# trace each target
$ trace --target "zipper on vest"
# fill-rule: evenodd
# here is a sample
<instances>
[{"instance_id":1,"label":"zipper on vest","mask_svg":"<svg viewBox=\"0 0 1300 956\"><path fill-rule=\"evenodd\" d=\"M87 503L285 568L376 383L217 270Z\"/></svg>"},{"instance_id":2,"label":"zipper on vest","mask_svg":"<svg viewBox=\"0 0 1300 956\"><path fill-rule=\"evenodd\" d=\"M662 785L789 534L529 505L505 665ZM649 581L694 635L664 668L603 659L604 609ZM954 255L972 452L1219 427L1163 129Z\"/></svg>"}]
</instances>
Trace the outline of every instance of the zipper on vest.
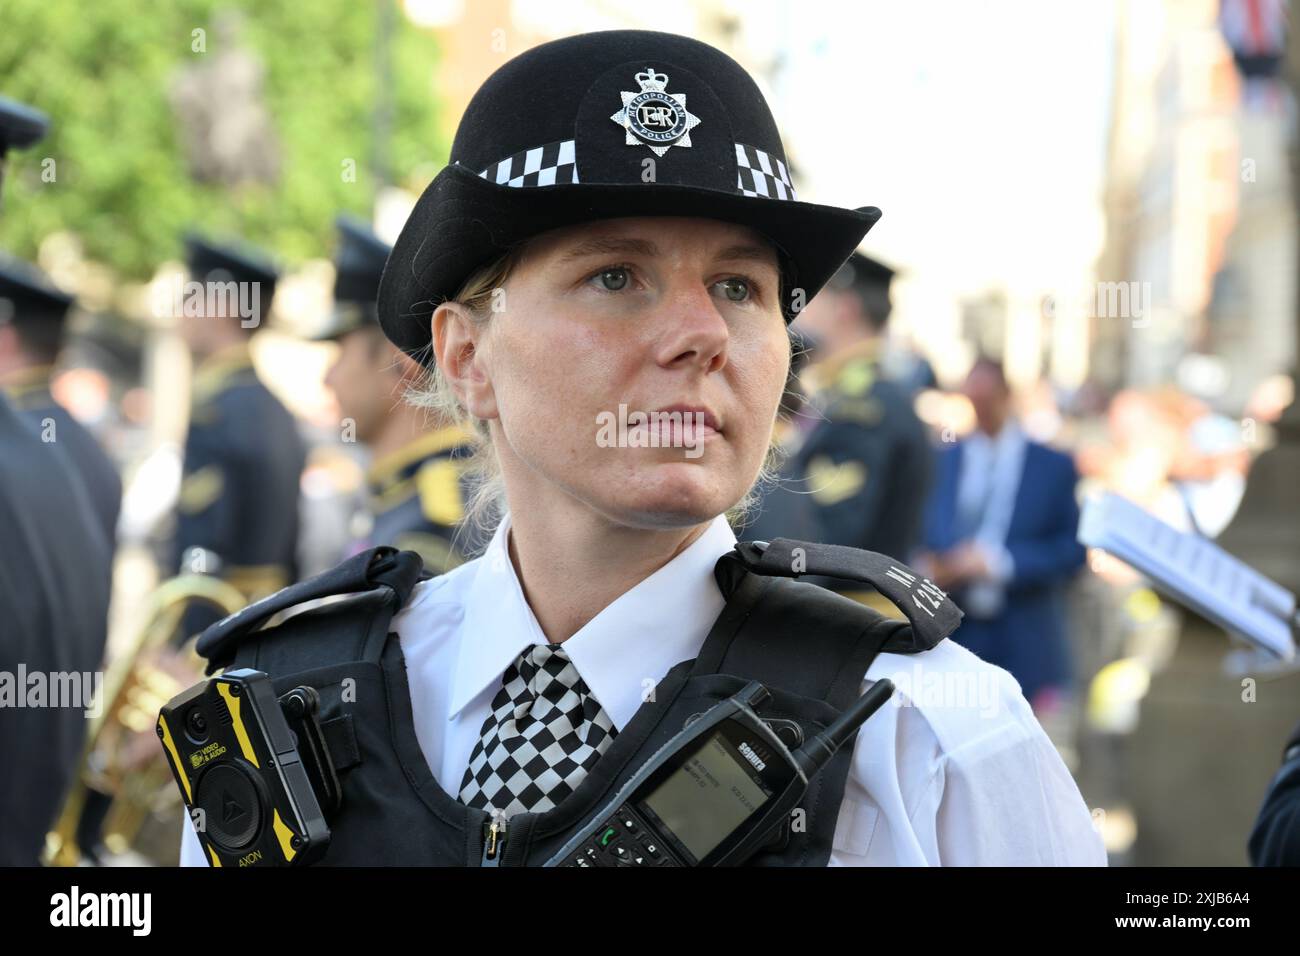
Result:
<instances>
[{"instance_id":1,"label":"zipper on vest","mask_svg":"<svg viewBox=\"0 0 1300 956\"><path fill-rule=\"evenodd\" d=\"M505 819L494 817L483 823L484 849L480 866L493 867L500 865L506 842L508 829Z\"/></svg>"}]
</instances>

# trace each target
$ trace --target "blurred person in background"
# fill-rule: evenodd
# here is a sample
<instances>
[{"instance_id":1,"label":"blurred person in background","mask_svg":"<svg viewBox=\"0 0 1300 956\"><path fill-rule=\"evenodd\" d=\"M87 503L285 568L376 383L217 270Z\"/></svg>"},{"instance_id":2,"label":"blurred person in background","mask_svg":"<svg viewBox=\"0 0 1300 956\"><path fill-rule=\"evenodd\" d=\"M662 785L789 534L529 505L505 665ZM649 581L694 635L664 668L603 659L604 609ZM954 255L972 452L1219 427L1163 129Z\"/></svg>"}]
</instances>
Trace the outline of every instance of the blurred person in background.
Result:
<instances>
[{"instance_id":1,"label":"blurred person in background","mask_svg":"<svg viewBox=\"0 0 1300 956\"><path fill-rule=\"evenodd\" d=\"M884 332L892 309L889 292L894 270L856 251L799 315L796 324L802 334L811 337L814 361L808 373L814 384L812 403L821 417L796 454L795 469L809 495L817 524L813 540L874 551L907 560L919 543L922 514L931 479L933 453L923 424L913 410L909 391L884 377L881 365ZM871 602L875 595L851 594Z\"/></svg>"},{"instance_id":2,"label":"blurred person in background","mask_svg":"<svg viewBox=\"0 0 1300 956\"><path fill-rule=\"evenodd\" d=\"M1122 389L1110 402L1106 412L1107 431L1103 439L1080 447L1079 468L1085 476L1137 503L1176 528L1216 537L1231 519L1242 497L1251 459L1242 423L1212 411L1204 402L1170 388L1149 391Z\"/></svg>"},{"instance_id":3,"label":"blurred person in background","mask_svg":"<svg viewBox=\"0 0 1300 956\"><path fill-rule=\"evenodd\" d=\"M810 427L820 416L809 406L809 398L802 385L801 374L808 364L810 353L807 342L796 330L790 329L791 361L780 411L774 427L773 450L769 457L769 466L775 468L771 478L760 483L755 503L750 510L733 523L737 535L744 539L769 541L782 537L813 541L820 533L818 520L805 483L800 478L797 459L793 458Z\"/></svg>"},{"instance_id":4,"label":"blurred person in background","mask_svg":"<svg viewBox=\"0 0 1300 956\"><path fill-rule=\"evenodd\" d=\"M896 383L911 395L938 388L938 380L932 364L914 339L909 338L887 349L882 363L888 379Z\"/></svg>"},{"instance_id":5,"label":"blurred person in background","mask_svg":"<svg viewBox=\"0 0 1300 956\"><path fill-rule=\"evenodd\" d=\"M51 376L64 343L64 335L73 298L50 286L32 266L0 256L0 298L12 304L0 318L0 384L14 407L49 441L60 443L88 492L110 546L115 539L123 486L116 467L94 436L62 406L56 402L51 392Z\"/></svg>"},{"instance_id":6,"label":"blurred person in background","mask_svg":"<svg viewBox=\"0 0 1300 956\"><path fill-rule=\"evenodd\" d=\"M948 590L967 615L953 637L986 661L1009 670L1041 720L1060 714L1067 703L1072 671L1066 632L1066 586L1085 562L1086 551L1076 540L1079 511L1075 495L1078 474L1070 457L1029 439L1012 414L1012 393L1000 363L981 357L973 366L962 388L974 411L978 427L970 436L940 451L934 492L927 507L924 554L919 564L941 589Z\"/></svg>"},{"instance_id":7,"label":"blurred person in background","mask_svg":"<svg viewBox=\"0 0 1300 956\"><path fill-rule=\"evenodd\" d=\"M0 866L33 866L39 863L47 830L58 812L79 761L106 640L111 550L99 517L62 441L43 441L40 432L14 408L0 390L0 621L0 672L5 678L0 704ZM8 149L24 147L41 139L48 125L45 116L24 105L0 97L0 171ZM0 294L0 325L9 325L24 303Z\"/></svg>"},{"instance_id":8,"label":"blurred person in background","mask_svg":"<svg viewBox=\"0 0 1300 956\"><path fill-rule=\"evenodd\" d=\"M256 251L220 245L191 234L186 241L190 283L178 323L195 362L189 429L185 440L183 472L173 553L177 570L215 574L234 584L250 602L296 581L299 480L306 454L293 417L256 376L248 343L270 311L277 278L277 271ZM186 615L181 637L193 635L217 619L216 611L194 606Z\"/></svg>"},{"instance_id":9,"label":"blurred person in background","mask_svg":"<svg viewBox=\"0 0 1300 956\"><path fill-rule=\"evenodd\" d=\"M1251 864L1255 866L1300 866L1300 724L1292 732L1284 748L1282 765L1271 781L1262 806L1249 838L1248 847Z\"/></svg>"},{"instance_id":10,"label":"blurred person in background","mask_svg":"<svg viewBox=\"0 0 1300 956\"><path fill-rule=\"evenodd\" d=\"M455 424L440 421L436 413L405 402L406 389L423 374L420 365L389 342L379 326L374 302L390 248L363 223L346 216L337 220L339 242L335 258L334 310L327 328L316 338L337 342L338 354L324 381L337 399L346 438L366 444L373 457L366 475L366 505L347 555L382 544L419 553L427 569L441 574L475 553L473 528L461 528L468 491L463 466L470 436Z\"/></svg>"}]
</instances>

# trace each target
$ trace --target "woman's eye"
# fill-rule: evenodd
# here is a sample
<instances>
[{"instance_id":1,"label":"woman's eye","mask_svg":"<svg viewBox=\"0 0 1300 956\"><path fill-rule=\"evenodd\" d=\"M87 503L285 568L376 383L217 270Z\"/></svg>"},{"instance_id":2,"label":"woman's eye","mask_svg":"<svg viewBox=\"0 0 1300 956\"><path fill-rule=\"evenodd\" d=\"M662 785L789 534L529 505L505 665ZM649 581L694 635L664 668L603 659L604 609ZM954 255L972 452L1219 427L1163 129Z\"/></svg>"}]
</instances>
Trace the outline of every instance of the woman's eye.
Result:
<instances>
[{"instance_id":1,"label":"woman's eye","mask_svg":"<svg viewBox=\"0 0 1300 956\"><path fill-rule=\"evenodd\" d=\"M739 277L731 277L719 283L726 297L731 301L740 302L746 301L750 296L750 286L748 281Z\"/></svg>"},{"instance_id":2,"label":"woman's eye","mask_svg":"<svg viewBox=\"0 0 1300 956\"><path fill-rule=\"evenodd\" d=\"M601 271L597 277L602 287L608 291L620 291L628 285L629 279L628 270L621 268L612 268Z\"/></svg>"}]
</instances>

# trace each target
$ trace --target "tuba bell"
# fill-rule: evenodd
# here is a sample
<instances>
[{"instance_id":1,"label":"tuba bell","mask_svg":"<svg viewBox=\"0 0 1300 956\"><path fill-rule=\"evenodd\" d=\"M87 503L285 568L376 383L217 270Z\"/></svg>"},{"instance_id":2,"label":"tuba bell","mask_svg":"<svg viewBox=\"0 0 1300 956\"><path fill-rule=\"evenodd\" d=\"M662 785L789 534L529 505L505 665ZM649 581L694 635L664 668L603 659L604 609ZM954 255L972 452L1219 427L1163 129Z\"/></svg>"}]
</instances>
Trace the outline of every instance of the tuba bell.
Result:
<instances>
[{"instance_id":1,"label":"tuba bell","mask_svg":"<svg viewBox=\"0 0 1300 956\"><path fill-rule=\"evenodd\" d=\"M150 596L145 622L132 644L110 664L102 689L104 705L91 721L77 772L54 827L47 835L42 861L49 866L76 866L84 861L78 834L91 803L99 803L106 812L101 830L104 847L114 854L124 853L133 845L147 819L180 804L154 730L158 710L186 685L174 666L169 669L165 650L180 626L185 610L195 602L216 608L223 616L235 613L249 602L243 593L232 584L211 575L186 572L159 585ZM198 656L188 650L193 666L187 669L200 669Z\"/></svg>"}]
</instances>

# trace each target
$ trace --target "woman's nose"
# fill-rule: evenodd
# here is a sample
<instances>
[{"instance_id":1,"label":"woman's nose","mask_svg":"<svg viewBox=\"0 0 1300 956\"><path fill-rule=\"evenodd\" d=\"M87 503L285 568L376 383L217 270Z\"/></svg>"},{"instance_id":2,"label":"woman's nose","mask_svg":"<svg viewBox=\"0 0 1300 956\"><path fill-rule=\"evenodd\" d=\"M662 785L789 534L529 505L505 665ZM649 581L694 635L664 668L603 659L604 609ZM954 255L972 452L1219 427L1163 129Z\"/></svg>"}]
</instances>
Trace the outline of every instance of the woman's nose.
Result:
<instances>
[{"instance_id":1,"label":"woman's nose","mask_svg":"<svg viewBox=\"0 0 1300 956\"><path fill-rule=\"evenodd\" d=\"M696 281L674 288L666 298L658 325L663 331L659 341L659 362L665 365L700 364L708 371L713 371L725 364L725 354L730 332L708 289Z\"/></svg>"}]
</instances>

